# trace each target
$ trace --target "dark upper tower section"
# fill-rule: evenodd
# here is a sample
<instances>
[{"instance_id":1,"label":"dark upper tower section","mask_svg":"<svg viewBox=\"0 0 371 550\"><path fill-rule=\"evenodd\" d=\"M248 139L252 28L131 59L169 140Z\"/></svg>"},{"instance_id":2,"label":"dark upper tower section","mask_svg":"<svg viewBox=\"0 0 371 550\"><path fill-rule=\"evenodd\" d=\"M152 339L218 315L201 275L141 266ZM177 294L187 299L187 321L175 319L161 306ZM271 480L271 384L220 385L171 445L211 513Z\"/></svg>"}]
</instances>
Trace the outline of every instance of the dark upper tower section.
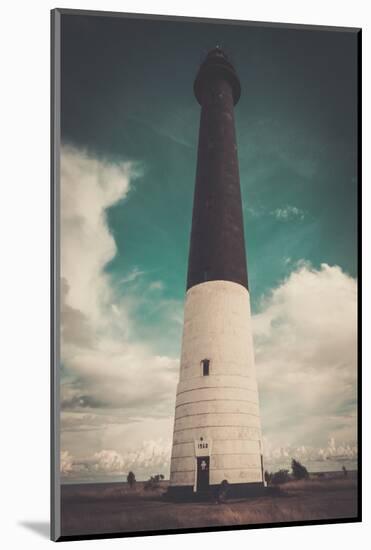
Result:
<instances>
[{"instance_id":1,"label":"dark upper tower section","mask_svg":"<svg viewBox=\"0 0 371 550\"><path fill-rule=\"evenodd\" d=\"M215 48L209 52L198 72L194 85L195 95L201 107L197 165L188 271L187 289L199 283L214 280L223 280L235 282L248 287L238 162L234 120L234 106L240 98L240 83L234 68L220 48Z\"/></svg>"}]
</instances>

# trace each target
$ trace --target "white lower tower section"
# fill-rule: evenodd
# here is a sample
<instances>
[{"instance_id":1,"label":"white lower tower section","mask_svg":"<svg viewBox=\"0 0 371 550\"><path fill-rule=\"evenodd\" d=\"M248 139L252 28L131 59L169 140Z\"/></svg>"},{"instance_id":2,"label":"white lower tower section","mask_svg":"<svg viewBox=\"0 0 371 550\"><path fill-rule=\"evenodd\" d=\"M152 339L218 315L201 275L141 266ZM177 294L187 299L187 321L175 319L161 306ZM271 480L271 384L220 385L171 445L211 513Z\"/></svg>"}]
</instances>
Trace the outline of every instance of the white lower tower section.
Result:
<instances>
[{"instance_id":1,"label":"white lower tower section","mask_svg":"<svg viewBox=\"0 0 371 550\"><path fill-rule=\"evenodd\" d=\"M226 479L230 484L263 483L262 441L258 397L253 348L249 292L244 286L233 282L215 280L195 285L187 291L186 297L179 383L177 389L170 481L172 487L192 486L195 491L199 489L200 478L197 471L201 463L197 457L206 456L209 468L209 485L219 484ZM209 361L208 375L204 364Z\"/></svg>"}]
</instances>

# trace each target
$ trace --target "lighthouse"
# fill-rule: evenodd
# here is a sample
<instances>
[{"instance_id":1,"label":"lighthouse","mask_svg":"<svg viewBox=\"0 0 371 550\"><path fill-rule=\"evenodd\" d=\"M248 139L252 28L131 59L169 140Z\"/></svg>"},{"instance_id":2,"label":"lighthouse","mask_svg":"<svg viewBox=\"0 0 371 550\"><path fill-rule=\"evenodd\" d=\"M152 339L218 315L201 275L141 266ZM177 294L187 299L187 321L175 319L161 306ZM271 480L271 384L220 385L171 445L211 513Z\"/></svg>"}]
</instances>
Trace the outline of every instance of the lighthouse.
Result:
<instances>
[{"instance_id":1,"label":"lighthouse","mask_svg":"<svg viewBox=\"0 0 371 550\"><path fill-rule=\"evenodd\" d=\"M200 67L194 83L194 94L201 107L197 164L190 244L179 381L177 386L169 494L179 498L215 492L222 483L228 482L228 494L238 496L257 493L264 485L262 442L257 383L254 361L250 306L243 224L243 219L234 118L234 108L240 98L241 86L235 69L222 50L218 47L209 52Z\"/></svg>"}]
</instances>

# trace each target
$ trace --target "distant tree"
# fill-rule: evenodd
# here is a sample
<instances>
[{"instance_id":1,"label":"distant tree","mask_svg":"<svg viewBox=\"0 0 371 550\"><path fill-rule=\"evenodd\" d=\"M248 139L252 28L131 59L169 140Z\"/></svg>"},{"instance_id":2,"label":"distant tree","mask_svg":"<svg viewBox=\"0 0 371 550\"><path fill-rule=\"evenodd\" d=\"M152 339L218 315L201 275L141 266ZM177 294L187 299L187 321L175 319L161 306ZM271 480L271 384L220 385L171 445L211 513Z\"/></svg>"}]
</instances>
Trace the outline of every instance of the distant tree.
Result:
<instances>
[{"instance_id":1,"label":"distant tree","mask_svg":"<svg viewBox=\"0 0 371 550\"><path fill-rule=\"evenodd\" d=\"M309 474L306 467L304 466L298 461L293 458L291 463L292 473L294 478L298 480L299 479L305 479L309 478Z\"/></svg>"},{"instance_id":2,"label":"distant tree","mask_svg":"<svg viewBox=\"0 0 371 550\"><path fill-rule=\"evenodd\" d=\"M130 489L131 487L132 489L136 482L135 474L131 471L130 471L127 476L127 484L128 482Z\"/></svg>"},{"instance_id":3,"label":"distant tree","mask_svg":"<svg viewBox=\"0 0 371 550\"><path fill-rule=\"evenodd\" d=\"M278 485L286 483L289 481L289 471L286 469L280 469L280 470L276 472L271 474L270 482L274 485Z\"/></svg>"},{"instance_id":4,"label":"distant tree","mask_svg":"<svg viewBox=\"0 0 371 550\"><path fill-rule=\"evenodd\" d=\"M164 479L164 475L160 474L157 474L153 476L150 476L149 480L147 480L144 486L144 489L147 490L154 490L160 487L160 481Z\"/></svg>"}]
</instances>

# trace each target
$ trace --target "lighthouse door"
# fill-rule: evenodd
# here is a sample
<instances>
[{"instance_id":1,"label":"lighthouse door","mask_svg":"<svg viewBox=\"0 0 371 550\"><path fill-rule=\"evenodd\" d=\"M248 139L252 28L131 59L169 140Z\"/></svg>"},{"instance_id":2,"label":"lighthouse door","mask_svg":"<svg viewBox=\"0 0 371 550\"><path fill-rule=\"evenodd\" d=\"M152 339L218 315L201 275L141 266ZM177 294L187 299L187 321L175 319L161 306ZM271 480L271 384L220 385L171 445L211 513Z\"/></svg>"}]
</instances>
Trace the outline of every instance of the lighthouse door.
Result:
<instances>
[{"instance_id":1,"label":"lighthouse door","mask_svg":"<svg viewBox=\"0 0 371 550\"><path fill-rule=\"evenodd\" d=\"M203 491L209 488L209 456L202 456L197 458L197 491Z\"/></svg>"}]
</instances>

